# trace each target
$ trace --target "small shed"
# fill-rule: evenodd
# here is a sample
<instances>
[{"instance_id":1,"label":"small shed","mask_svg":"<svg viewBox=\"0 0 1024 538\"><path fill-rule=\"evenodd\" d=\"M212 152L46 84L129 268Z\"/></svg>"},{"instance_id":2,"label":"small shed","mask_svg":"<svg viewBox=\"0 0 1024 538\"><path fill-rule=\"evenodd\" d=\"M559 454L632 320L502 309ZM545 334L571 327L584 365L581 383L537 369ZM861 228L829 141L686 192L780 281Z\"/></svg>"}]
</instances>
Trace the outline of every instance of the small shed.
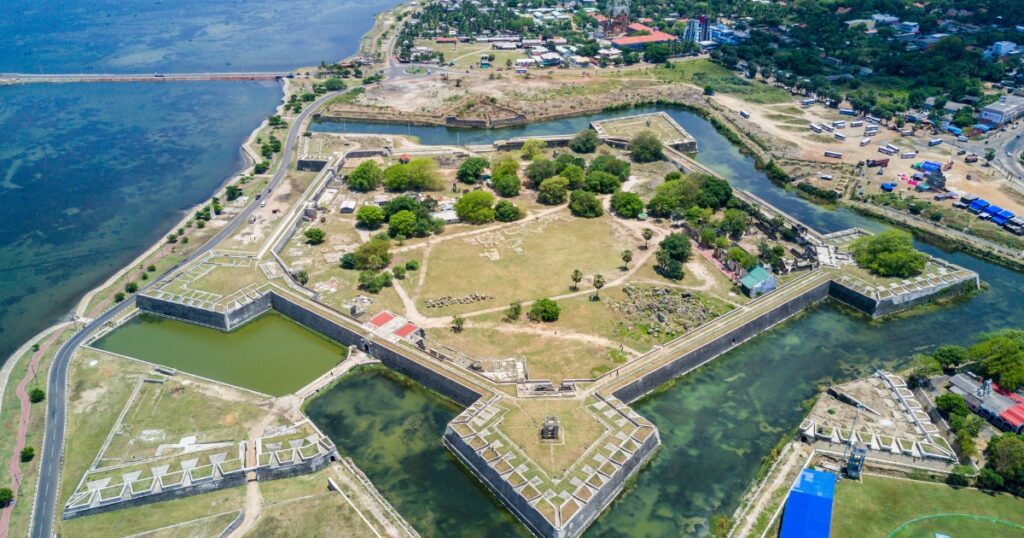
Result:
<instances>
[{"instance_id":1,"label":"small shed","mask_svg":"<svg viewBox=\"0 0 1024 538\"><path fill-rule=\"evenodd\" d=\"M775 277L761 266L756 266L740 279L740 284L743 291L751 298L755 298L772 291L776 289L777 285Z\"/></svg>"}]
</instances>

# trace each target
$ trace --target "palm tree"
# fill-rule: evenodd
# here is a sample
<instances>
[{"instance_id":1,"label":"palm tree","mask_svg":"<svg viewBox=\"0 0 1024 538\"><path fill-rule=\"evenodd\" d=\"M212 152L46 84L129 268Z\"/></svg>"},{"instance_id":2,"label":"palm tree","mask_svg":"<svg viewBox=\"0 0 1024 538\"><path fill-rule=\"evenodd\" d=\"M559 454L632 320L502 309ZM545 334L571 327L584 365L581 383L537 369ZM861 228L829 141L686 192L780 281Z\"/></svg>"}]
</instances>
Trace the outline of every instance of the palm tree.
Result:
<instances>
[{"instance_id":1,"label":"palm tree","mask_svg":"<svg viewBox=\"0 0 1024 538\"><path fill-rule=\"evenodd\" d=\"M578 291L579 287L579 283L581 282L583 277L583 273L578 269L574 269L571 275L571 280L573 281L573 285L571 287L571 291Z\"/></svg>"},{"instance_id":2,"label":"palm tree","mask_svg":"<svg viewBox=\"0 0 1024 538\"><path fill-rule=\"evenodd\" d=\"M603 275L599 274L595 274L593 278L593 285L596 291L594 296L596 300L600 300L599 293L600 289L605 285L605 281Z\"/></svg>"},{"instance_id":3,"label":"palm tree","mask_svg":"<svg viewBox=\"0 0 1024 538\"><path fill-rule=\"evenodd\" d=\"M621 258L624 263L623 268L628 270L628 265L632 259L633 255L631 250L627 249L621 253Z\"/></svg>"},{"instance_id":4,"label":"palm tree","mask_svg":"<svg viewBox=\"0 0 1024 538\"><path fill-rule=\"evenodd\" d=\"M645 241L644 250L648 250L648 243L651 238L653 238L654 233L652 229L646 227L642 232L642 236Z\"/></svg>"}]
</instances>

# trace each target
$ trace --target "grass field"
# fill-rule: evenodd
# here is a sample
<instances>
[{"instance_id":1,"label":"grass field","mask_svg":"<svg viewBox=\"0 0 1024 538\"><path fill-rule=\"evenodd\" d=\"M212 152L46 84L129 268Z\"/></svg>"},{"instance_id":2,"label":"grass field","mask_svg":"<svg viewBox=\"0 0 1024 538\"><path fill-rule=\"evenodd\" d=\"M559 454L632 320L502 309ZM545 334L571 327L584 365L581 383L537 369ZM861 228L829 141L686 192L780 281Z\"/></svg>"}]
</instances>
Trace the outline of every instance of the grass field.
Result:
<instances>
[{"instance_id":1,"label":"grass field","mask_svg":"<svg viewBox=\"0 0 1024 538\"><path fill-rule=\"evenodd\" d=\"M608 136L626 138L632 138L644 131L653 131L662 142L678 141L686 138L686 134L677 129L667 118L660 114L653 114L637 117L630 117L603 121L598 124Z\"/></svg>"},{"instance_id":2,"label":"grass field","mask_svg":"<svg viewBox=\"0 0 1024 538\"><path fill-rule=\"evenodd\" d=\"M327 492L284 501L268 503L264 506L257 524L247 536L256 537L300 536L332 536L371 537L375 536L374 530L365 523L339 493Z\"/></svg>"},{"instance_id":3,"label":"grass field","mask_svg":"<svg viewBox=\"0 0 1024 538\"><path fill-rule=\"evenodd\" d=\"M610 216L593 219L572 218L565 212L552 219L508 227L499 232L473 235L474 244L462 238L445 241L433 247L426 264L427 277L424 285L415 292L421 313L432 316L445 315L504 305L516 300L527 301L568 292L572 270L579 269L586 275L601 273L612 279L621 264L619 257L624 237ZM474 293L494 296L493 300L441 308L426 308L424 300L446 296L463 297ZM493 261L484 256L489 251L495 252L497 259Z\"/></svg>"},{"instance_id":4,"label":"grass field","mask_svg":"<svg viewBox=\"0 0 1024 538\"><path fill-rule=\"evenodd\" d=\"M1000 520L1011 525L1001 524L965 517L946 517L921 520L903 527L895 536L902 538L934 538L936 531L952 537L1024 537L1024 528L1012 525L1024 525L1024 500L1004 494L992 495L973 489L957 489L946 485L869 476L861 483L849 480L840 482L837 488L831 533L833 538L887 537L904 524L921 517L944 514L967 514Z\"/></svg>"},{"instance_id":5,"label":"grass field","mask_svg":"<svg viewBox=\"0 0 1024 538\"><path fill-rule=\"evenodd\" d=\"M691 84L703 88L710 86L717 92L733 95L751 103L768 104L783 103L792 99L788 92L770 85L744 79L729 69L711 62L704 57L694 59L684 59L672 62L671 67L659 66L649 68L611 73L611 76L629 78L654 78L660 82L679 82Z\"/></svg>"}]
</instances>

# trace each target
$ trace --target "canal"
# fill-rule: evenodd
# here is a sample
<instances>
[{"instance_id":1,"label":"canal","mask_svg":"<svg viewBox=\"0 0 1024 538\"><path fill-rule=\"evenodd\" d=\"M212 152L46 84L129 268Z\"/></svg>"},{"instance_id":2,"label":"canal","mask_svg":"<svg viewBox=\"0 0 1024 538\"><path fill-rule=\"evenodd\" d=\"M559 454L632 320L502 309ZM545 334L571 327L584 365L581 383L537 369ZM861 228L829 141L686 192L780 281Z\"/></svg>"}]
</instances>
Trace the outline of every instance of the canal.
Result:
<instances>
[{"instance_id":1,"label":"canal","mask_svg":"<svg viewBox=\"0 0 1024 538\"><path fill-rule=\"evenodd\" d=\"M238 329L228 333L150 314L139 314L117 329L97 340L93 347L181 370L189 373L274 396L290 394L309 383L339 363L347 352L343 346L271 310Z\"/></svg>"},{"instance_id":2,"label":"canal","mask_svg":"<svg viewBox=\"0 0 1024 538\"><path fill-rule=\"evenodd\" d=\"M1019 274L959 253L944 252L923 243L919 248L978 272L989 288L979 294L897 318L875 322L829 301L753 340L633 406L660 428L664 446L627 492L586 532L588 537L660 537L707 534L707 523L712 515L731 515L762 461L782 435L796 426L804 412L800 405L828 383L867 374L877 367L897 368L907 364L911 356L943 344L971 342L978 333L1016 326L1014 305L1024 300ZM424 536L517 536L525 532L474 479L466 474L439 442L446 423L459 409L423 390L407 390L387 374L366 372L349 377L309 405L309 414ZM844 209L828 210L775 186L704 119L681 109L664 109L699 141L698 161L820 231L829 232L856 226L876 230L883 226ZM652 106L509 129L482 131L365 123L320 123L313 128L320 131L410 134L429 144L480 143L517 136L573 133L597 119L661 110Z\"/></svg>"}]
</instances>

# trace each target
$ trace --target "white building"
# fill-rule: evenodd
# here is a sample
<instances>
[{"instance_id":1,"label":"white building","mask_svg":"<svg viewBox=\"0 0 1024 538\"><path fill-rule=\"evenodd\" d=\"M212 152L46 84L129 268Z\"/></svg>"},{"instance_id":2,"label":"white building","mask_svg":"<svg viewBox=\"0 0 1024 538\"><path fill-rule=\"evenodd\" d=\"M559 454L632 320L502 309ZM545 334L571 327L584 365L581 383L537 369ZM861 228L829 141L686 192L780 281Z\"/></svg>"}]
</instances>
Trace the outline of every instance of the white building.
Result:
<instances>
[{"instance_id":1,"label":"white building","mask_svg":"<svg viewBox=\"0 0 1024 538\"><path fill-rule=\"evenodd\" d=\"M1024 97L1012 95L1001 96L999 100L983 108L980 115L980 119L985 122L997 125L1002 125L1016 120L1024 116Z\"/></svg>"}]
</instances>

